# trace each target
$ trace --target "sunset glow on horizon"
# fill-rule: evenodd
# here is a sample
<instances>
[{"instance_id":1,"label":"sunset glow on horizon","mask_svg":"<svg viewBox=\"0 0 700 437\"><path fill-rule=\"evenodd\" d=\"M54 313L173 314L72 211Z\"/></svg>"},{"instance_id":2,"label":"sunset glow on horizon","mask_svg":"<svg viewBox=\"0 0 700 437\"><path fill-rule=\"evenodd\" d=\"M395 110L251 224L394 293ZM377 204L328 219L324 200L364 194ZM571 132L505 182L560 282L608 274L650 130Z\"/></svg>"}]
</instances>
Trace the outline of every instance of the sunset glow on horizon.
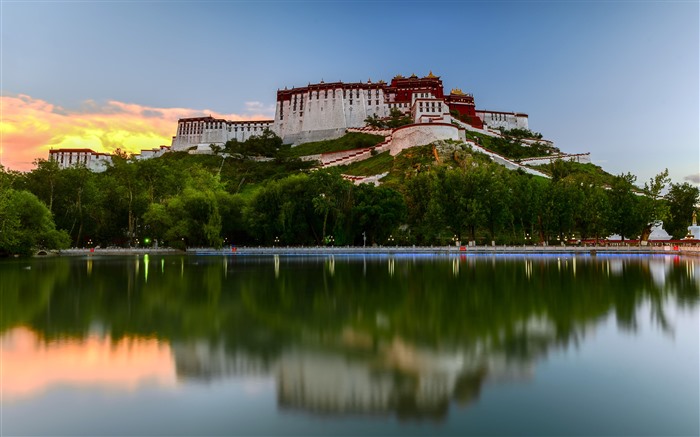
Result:
<instances>
[{"instance_id":1,"label":"sunset glow on horizon","mask_svg":"<svg viewBox=\"0 0 700 437\"><path fill-rule=\"evenodd\" d=\"M209 115L230 120L252 120L273 118L259 103L253 101L247 106L256 111L250 115L222 114L213 111L184 108L158 108L110 100L102 104L92 101L85 101L80 109L72 110L23 94L13 96L1 96L2 114L0 129L2 136L0 162L6 169L26 171L34 168L33 160L48 158L49 149L70 148L88 148L96 152L111 153L119 148L131 154L169 144L177 128L177 119Z\"/></svg>"}]
</instances>

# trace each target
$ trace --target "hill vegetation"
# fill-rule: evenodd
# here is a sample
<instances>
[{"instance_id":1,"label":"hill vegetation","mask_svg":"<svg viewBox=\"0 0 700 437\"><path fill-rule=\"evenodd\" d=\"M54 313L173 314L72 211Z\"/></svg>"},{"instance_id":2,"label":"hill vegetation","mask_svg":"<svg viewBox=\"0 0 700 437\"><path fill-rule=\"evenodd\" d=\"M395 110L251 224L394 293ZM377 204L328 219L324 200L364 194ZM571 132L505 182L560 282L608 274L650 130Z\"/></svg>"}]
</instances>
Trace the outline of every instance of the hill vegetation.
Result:
<instances>
[{"instance_id":1,"label":"hill vegetation","mask_svg":"<svg viewBox=\"0 0 700 437\"><path fill-rule=\"evenodd\" d=\"M408 149L393 158L386 152L342 168L312 170L314 163L302 161L274 135L264 135L243 143L231 142L210 156L175 152L151 160L135 160L122 153L114 157L112 165L103 173L93 173L81 166L60 170L55 162L38 160L33 171L26 173L0 170L0 255L27 254L38 248L158 245L176 247L239 245L317 245L321 244L362 245L364 232L368 244L387 244L389 238L399 244L449 244L454 240L519 244L603 237L615 233L627 239L647 236L654 220L664 220L666 231L681 239L700 196L697 188L687 184L671 184L665 171L639 188L632 174L614 176L593 165L558 161L540 168L553 176L548 179L506 169L464 144L446 141ZM356 134L322 143L325 150L375 142L377 138ZM369 175L389 172L380 186L350 184L340 174Z\"/></svg>"},{"instance_id":2,"label":"hill vegetation","mask_svg":"<svg viewBox=\"0 0 700 437\"><path fill-rule=\"evenodd\" d=\"M298 157L318 154L335 152L354 149L372 147L384 141L383 136L352 132L334 140L319 141L301 144L290 149L287 156L294 157Z\"/></svg>"}]
</instances>

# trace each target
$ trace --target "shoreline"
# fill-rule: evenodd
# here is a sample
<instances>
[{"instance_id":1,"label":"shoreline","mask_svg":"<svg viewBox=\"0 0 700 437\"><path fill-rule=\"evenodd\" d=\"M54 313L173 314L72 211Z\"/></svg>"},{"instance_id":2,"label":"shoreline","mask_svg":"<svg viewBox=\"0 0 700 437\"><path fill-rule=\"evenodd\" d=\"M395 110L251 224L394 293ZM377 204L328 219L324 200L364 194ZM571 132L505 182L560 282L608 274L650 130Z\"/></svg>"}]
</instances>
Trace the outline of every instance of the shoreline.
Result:
<instances>
[{"instance_id":1,"label":"shoreline","mask_svg":"<svg viewBox=\"0 0 700 437\"><path fill-rule=\"evenodd\" d=\"M311 247L228 247L220 249L208 248L190 248L185 251L176 249L162 248L87 249L71 249L54 252L44 255L35 255L35 257L48 256L73 256L96 255L114 256L135 255L177 255L220 256L278 255L301 256L332 255L492 255L523 255L568 254L591 255L606 254L667 255L681 255L700 256L700 246L661 246L657 247L615 246L610 247L598 246L583 247L575 246L448 246L399 246L357 247L353 246L333 247L313 246Z\"/></svg>"}]
</instances>

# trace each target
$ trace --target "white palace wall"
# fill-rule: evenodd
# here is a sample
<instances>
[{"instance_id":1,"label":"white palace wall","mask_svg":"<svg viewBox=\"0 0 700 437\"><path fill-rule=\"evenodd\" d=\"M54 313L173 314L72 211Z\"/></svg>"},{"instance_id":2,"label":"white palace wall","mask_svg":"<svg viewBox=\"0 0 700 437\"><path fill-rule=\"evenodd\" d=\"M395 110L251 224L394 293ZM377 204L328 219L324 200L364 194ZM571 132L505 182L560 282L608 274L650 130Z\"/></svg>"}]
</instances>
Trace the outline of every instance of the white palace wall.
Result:
<instances>
[{"instance_id":1,"label":"white palace wall","mask_svg":"<svg viewBox=\"0 0 700 437\"><path fill-rule=\"evenodd\" d=\"M334 89L303 91L292 94L289 100L278 101L274 123L273 131L283 139L285 143L298 144L305 142L336 138L342 136L347 128L357 128L365 126L365 118L376 114L380 118L388 115L388 110L384 100L384 91L376 89L361 89L357 88L345 89L339 87Z\"/></svg>"},{"instance_id":2,"label":"white palace wall","mask_svg":"<svg viewBox=\"0 0 700 437\"><path fill-rule=\"evenodd\" d=\"M490 111L480 110L476 110L476 115L480 117L485 127L493 128L516 129L514 128L528 129L528 116L524 114L509 112Z\"/></svg>"},{"instance_id":3,"label":"white palace wall","mask_svg":"<svg viewBox=\"0 0 700 437\"><path fill-rule=\"evenodd\" d=\"M254 121L230 121L204 117L193 119L184 119L179 121L177 134L173 139L172 146L172 150L178 151L182 151L201 144L207 145L212 144L222 145L231 139L235 139L239 141L245 141L252 136L258 136L262 134L264 130L273 128L273 122L270 120Z\"/></svg>"}]
</instances>

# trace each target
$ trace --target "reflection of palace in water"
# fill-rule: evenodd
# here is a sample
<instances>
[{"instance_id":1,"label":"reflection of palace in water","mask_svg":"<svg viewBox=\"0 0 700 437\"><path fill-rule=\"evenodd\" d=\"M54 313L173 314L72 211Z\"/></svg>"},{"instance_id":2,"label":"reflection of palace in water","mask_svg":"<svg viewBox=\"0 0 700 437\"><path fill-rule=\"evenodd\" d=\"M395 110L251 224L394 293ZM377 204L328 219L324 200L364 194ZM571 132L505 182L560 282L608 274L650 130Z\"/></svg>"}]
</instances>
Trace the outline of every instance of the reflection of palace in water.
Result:
<instances>
[{"instance_id":1,"label":"reflection of palace in water","mask_svg":"<svg viewBox=\"0 0 700 437\"><path fill-rule=\"evenodd\" d=\"M142 293L131 292L140 277L157 291L172 286L171 282L158 282L168 269L174 270L176 281L186 280L184 260L152 262L146 256L130 265L128 288L128 305L104 305L105 315L80 314L80 321L87 321L81 336L61 335L72 328L71 318L48 336L41 325L19 324L0 335L4 370L14 378L4 380L4 395L13 402L66 385L113 391L131 391L145 385L174 389L179 383L215 383L228 378L262 377L276 380L278 407L324 414L364 414L395 415L401 418L444 418L452 404L469 405L478 401L482 389L499 382L523 382L532 378L536 363L550 351L575 343L620 305L626 310L651 301L647 297L677 294L681 302L697 302L700 278L695 271L698 262L671 256L646 258L641 265L636 259L599 256L595 258L560 257L516 259L508 265L517 266L521 281L501 283L501 288L515 292L490 301L494 291L487 288L470 296L489 302L466 306L464 310L431 313L424 305L428 300L405 300L402 317L391 316L394 302L389 299L373 306L350 300L363 318L335 312L335 299L329 312L311 322L304 319L304 305L277 310L278 294L250 293L260 298L259 307L232 294L193 295L174 304L168 323L181 317L184 309L199 304L208 311L196 314L217 315L222 304L231 317L223 324L203 325L198 338L150 337L151 325L137 333L124 328L118 336L111 327L128 318ZM443 271L446 277L469 279L482 258L454 257ZM407 272L406 263L388 257L377 270L399 282ZM54 311L67 301L72 310L77 299L61 285L51 299ZM562 276L576 278L569 284L546 295L541 285ZM337 278L348 272L332 256L320 268ZM491 303L500 308L511 295L521 298L503 312L489 311ZM431 283L405 294L436 296ZM616 317L627 326L635 326L633 312L622 311ZM280 277L280 258L274 258L274 265L263 265L270 276ZM84 293L85 308L100 308L101 300L90 300L96 293ZM658 299L654 319L663 326L663 299ZM462 314L468 322L452 333L452 324L438 325L442 319L456 325ZM42 320L51 318L51 307L33 310ZM96 276L91 257L83 270L89 278ZM224 278L228 275L228 263L215 260ZM604 302L585 308L597 292ZM216 277L217 269L203 270L200 277ZM624 284L629 293L614 293L616 284ZM626 282L634 274L644 277L630 286ZM442 292L447 308L453 303L448 292ZM356 271L366 275L368 265L363 262ZM326 329L326 319L339 323ZM250 276L257 276L259 271L251 268ZM468 281L453 281L463 287ZM198 275L190 283L200 284Z\"/></svg>"},{"instance_id":2,"label":"reflection of palace in water","mask_svg":"<svg viewBox=\"0 0 700 437\"><path fill-rule=\"evenodd\" d=\"M272 375L277 381L279 406L283 408L300 409L325 414L396 414L400 417L413 418L444 417L451 401L466 405L478 400L483 384L504 381L524 381L532 377L535 358L545 352L548 346L555 342L556 333L552 323L543 319L534 319L523 323L520 328L522 340L530 345L518 345L533 351L533 356L513 357L486 344L478 343L469 346L449 347L421 347L396 338L389 341L375 342L369 337L348 329L333 340L306 347L297 346L281 352L275 358L265 361L252 354L228 351L221 344L213 344L204 340L172 345L178 377L206 381L231 377Z\"/></svg>"}]
</instances>

